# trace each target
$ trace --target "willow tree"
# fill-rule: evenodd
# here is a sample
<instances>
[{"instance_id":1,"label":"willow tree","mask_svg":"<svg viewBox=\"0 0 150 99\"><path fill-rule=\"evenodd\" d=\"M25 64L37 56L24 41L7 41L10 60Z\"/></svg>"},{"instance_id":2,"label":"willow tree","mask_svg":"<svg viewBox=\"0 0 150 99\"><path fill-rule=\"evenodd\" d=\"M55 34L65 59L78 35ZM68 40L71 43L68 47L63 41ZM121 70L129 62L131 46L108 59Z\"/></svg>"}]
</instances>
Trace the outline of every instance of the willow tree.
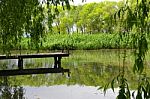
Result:
<instances>
[{"instance_id":1,"label":"willow tree","mask_svg":"<svg viewBox=\"0 0 150 99\"><path fill-rule=\"evenodd\" d=\"M58 5L62 5L65 9L65 7L69 9L69 0L14 0L0 0L0 47L3 51L4 52L9 52L13 48L17 46L18 46L18 49L21 49L21 43L22 37L29 37L31 42L34 42L36 48L39 48L41 40L44 36L46 32L46 30L50 30L53 20L58 12L57 7ZM53 4L53 9L55 9L55 12L52 12L52 6Z\"/></svg>"},{"instance_id":2,"label":"willow tree","mask_svg":"<svg viewBox=\"0 0 150 99\"><path fill-rule=\"evenodd\" d=\"M104 92L110 83L112 89L114 90L114 86L116 83L119 87L119 93L117 97L119 99L131 99L131 95L134 99L149 99L150 97L150 83L149 74L148 76L145 70L146 69L146 65L144 64L146 55L148 50L148 44L149 28L149 20L150 12L149 14L150 8L150 1L148 0L137 0L135 1L131 0L127 0L122 8L118 10L114 16L114 19L118 19L115 21L120 21L116 23L119 24L119 40L122 40L123 36L127 38L131 36L132 38L132 44L134 51L135 58L135 62L133 67L133 71L137 76L138 74L137 89L137 90L131 93L128 83L128 78L125 77L125 69L123 65L122 69L119 73L112 81L112 82L105 85L104 90ZM125 61L126 53L125 55L124 53L124 57L123 64ZM128 40L130 39L127 39L126 43L128 44ZM125 50L124 50L125 52L127 51Z\"/></svg>"}]
</instances>

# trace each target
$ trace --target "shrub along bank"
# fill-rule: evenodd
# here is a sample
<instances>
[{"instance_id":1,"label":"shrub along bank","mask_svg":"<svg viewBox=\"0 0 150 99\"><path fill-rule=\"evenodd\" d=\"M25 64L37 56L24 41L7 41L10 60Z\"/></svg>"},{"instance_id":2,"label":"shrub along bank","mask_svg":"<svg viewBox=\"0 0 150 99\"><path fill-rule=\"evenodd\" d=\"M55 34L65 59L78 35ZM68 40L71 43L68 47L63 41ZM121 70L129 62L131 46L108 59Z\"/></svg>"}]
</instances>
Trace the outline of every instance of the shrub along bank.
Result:
<instances>
[{"instance_id":1,"label":"shrub along bank","mask_svg":"<svg viewBox=\"0 0 150 99\"><path fill-rule=\"evenodd\" d=\"M42 50L58 50L62 49L79 50L85 50L102 49L109 49L128 48L132 48L132 44L131 39L133 38L126 39L128 38L118 39L120 38L119 35L113 34L74 34L70 35L60 34L49 34L42 43L39 43L39 49ZM28 40L27 38L23 40L21 45L22 49L36 49L34 43L30 44L27 42L29 42L29 38Z\"/></svg>"}]
</instances>

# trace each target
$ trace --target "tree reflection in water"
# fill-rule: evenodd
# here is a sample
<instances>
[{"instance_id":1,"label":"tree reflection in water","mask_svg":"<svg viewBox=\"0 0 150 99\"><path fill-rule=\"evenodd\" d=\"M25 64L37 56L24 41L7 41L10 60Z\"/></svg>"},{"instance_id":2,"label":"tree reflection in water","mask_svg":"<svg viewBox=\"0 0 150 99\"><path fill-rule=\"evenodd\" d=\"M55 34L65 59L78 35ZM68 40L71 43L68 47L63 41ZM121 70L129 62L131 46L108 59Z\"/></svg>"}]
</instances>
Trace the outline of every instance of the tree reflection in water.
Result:
<instances>
[{"instance_id":1,"label":"tree reflection in water","mask_svg":"<svg viewBox=\"0 0 150 99\"><path fill-rule=\"evenodd\" d=\"M39 88L46 88L43 86L49 86L47 87L58 85L68 85L66 86L72 85L76 85L93 86L97 87L98 86L102 86L112 80L114 76L115 76L119 73L120 69L122 66L122 57L121 60L118 56L118 52L115 50L105 50L87 51L83 50L85 51L75 51L71 52L70 58L62 59L62 66L65 68L69 68L71 72L71 77L67 79L66 75L58 74L46 74L32 75L16 76L4 77L0 77L0 99L24 99L30 97L27 95L34 95L28 93L28 90L33 91L35 87L41 89ZM130 50L127 55L126 72L125 74L128 79L131 89L135 90L136 86L136 82L138 81L137 76L133 75L132 69L131 66L133 66L133 60L132 53ZM53 59L45 58L47 59L37 59L31 60L29 59L25 60L25 64L24 64L26 69L31 68L47 67L47 63L50 68L53 64ZM9 69L14 66L13 70L15 67L16 62L11 60L12 61L0 61L0 70L7 69L5 70ZM37 90L40 92L43 92L43 90ZM25 88L23 88L19 86L23 86ZM57 89L55 90L61 90L59 89L55 88ZM42 98L40 99L44 99L46 98ZM32 98L31 98L29 99L34 99ZM54 99L59 99L57 98L56 98ZM49 90L48 93L49 95ZM40 93L38 94L41 95Z\"/></svg>"},{"instance_id":2,"label":"tree reflection in water","mask_svg":"<svg viewBox=\"0 0 150 99\"><path fill-rule=\"evenodd\" d=\"M0 88L0 99L25 99L24 94L24 88L20 86L15 85L15 86L10 85L10 84L7 77L1 77Z\"/></svg>"}]
</instances>

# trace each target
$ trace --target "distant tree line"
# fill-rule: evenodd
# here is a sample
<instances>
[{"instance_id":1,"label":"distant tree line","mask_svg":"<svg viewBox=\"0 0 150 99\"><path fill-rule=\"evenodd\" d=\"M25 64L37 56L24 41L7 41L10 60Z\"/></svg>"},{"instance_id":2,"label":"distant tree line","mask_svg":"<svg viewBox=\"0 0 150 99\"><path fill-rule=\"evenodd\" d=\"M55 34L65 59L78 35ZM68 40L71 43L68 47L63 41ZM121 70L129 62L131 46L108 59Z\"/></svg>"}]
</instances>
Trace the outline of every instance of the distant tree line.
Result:
<instances>
[{"instance_id":1,"label":"distant tree line","mask_svg":"<svg viewBox=\"0 0 150 99\"><path fill-rule=\"evenodd\" d=\"M52 28L52 33L57 33L61 34L66 33L70 34L71 33L86 33L90 34L97 33L109 33L116 32L118 28L118 26L115 22L115 20L114 16L116 12L120 9L123 4L123 2L108 2L104 1L106 2L94 3L90 3L82 5L78 5L76 6L72 5L70 8L70 10L63 10L63 8L62 6L58 6L58 9L59 13L55 18L53 21Z\"/></svg>"}]
</instances>

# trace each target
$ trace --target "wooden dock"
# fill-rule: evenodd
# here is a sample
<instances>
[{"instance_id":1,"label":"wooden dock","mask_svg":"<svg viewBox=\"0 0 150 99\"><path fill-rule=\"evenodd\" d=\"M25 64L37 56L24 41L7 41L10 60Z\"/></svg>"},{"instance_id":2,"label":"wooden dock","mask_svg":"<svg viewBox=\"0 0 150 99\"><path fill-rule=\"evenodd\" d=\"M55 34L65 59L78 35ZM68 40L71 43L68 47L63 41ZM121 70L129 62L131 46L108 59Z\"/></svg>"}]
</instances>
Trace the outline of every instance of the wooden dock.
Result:
<instances>
[{"instance_id":1,"label":"wooden dock","mask_svg":"<svg viewBox=\"0 0 150 99\"><path fill-rule=\"evenodd\" d=\"M68 77L70 72L69 69L63 69L61 65L61 61L62 57L69 57L69 54L67 53L40 53L38 54L30 54L14 55L8 56L4 55L0 55L0 60L9 59L18 59L18 69L8 70L0 70L0 76L8 76L21 75L36 74L52 73L62 73L66 72L68 73ZM23 59L32 58L47 58L49 57L53 57L54 59L54 68L41 68L25 69L23 67Z\"/></svg>"}]
</instances>

